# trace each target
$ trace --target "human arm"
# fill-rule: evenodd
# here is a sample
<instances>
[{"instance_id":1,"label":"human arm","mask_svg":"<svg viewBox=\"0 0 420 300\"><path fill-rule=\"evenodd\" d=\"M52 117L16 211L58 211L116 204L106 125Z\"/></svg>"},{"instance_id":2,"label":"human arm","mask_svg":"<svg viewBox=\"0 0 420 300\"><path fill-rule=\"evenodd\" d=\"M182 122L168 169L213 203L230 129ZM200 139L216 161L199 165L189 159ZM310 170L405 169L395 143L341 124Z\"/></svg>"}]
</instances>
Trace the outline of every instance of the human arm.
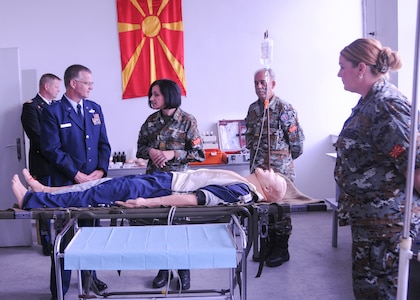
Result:
<instances>
[{"instance_id":1,"label":"human arm","mask_svg":"<svg viewBox=\"0 0 420 300\"><path fill-rule=\"evenodd\" d=\"M280 115L280 121L283 125L284 133L287 138L291 153L292 159L298 158L303 152L303 143L305 138L302 127L300 125L297 112L293 107L293 106L289 104L285 104L282 111Z\"/></svg>"},{"instance_id":2,"label":"human arm","mask_svg":"<svg viewBox=\"0 0 420 300\"><path fill-rule=\"evenodd\" d=\"M253 149L254 137L254 128L253 124L256 117L255 104L256 103L254 103L249 106L246 118L245 119L246 130L245 135L246 148L250 150Z\"/></svg>"},{"instance_id":3,"label":"human arm","mask_svg":"<svg viewBox=\"0 0 420 300\"><path fill-rule=\"evenodd\" d=\"M39 150L40 148L40 143L41 121L40 119L41 115L41 109L39 106L39 112L37 111L38 107L37 103L32 100L23 104L21 117L21 121L26 134L31 141L31 145L35 146Z\"/></svg>"},{"instance_id":4,"label":"human arm","mask_svg":"<svg viewBox=\"0 0 420 300\"><path fill-rule=\"evenodd\" d=\"M414 189L418 192L416 193L420 194L420 169L415 169L414 176Z\"/></svg>"},{"instance_id":5,"label":"human arm","mask_svg":"<svg viewBox=\"0 0 420 300\"><path fill-rule=\"evenodd\" d=\"M174 149L174 162L178 162L184 164L191 162L200 162L204 161L205 157L203 142L199 132L198 125L196 118L192 115L184 112L182 110L178 109L175 114L174 118L176 118L178 122L178 128L180 136L177 142L169 146ZM177 143L183 145L183 147L178 147ZM186 131L180 130L185 127Z\"/></svg>"},{"instance_id":6,"label":"human arm","mask_svg":"<svg viewBox=\"0 0 420 300\"><path fill-rule=\"evenodd\" d=\"M174 155L174 151L170 151L163 149L166 143L158 141L161 139L160 131L161 133L161 123L157 114L153 114L147 118L145 122L141 127L139 132L137 144L137 150L136 157L145 159L149 159L158 168L163 168L168 160L173 159Z\"/></svg>"},{"instance_id":7,"label":"human arm","mask_svg":"<svg viewBox=\"0 0 420 300\"><path fill-rule=\"evenodd\" d=\"M195 206L199 205L206 206L216 206L222 204L228 204L249 203L254 200L254 193L252 193L248 185L244 183L236 183L224 186L222 185L209 185L199 189L194 193L174 194L167 196L146 199L141 197L125 201L116 201L115 204L125 207L148 207L171 206Z\"/></svg>"},{"instance_id":8,"label":"human arm","mask_svg":"<svg viewBox=\"0 0 420 300\"><path fill-rule=\"evenodd\" d=\"M397 99L391 98L392 99L381 100L380 105L375 105L375 112L380 116L380 120L374 128L373 136L375 145L382 155L388 157L391 161L393 166L399 170L401 174L404 174L407 178L407 171L409 168L410 144L411 122L411 108L406 101L396 98ZM420 136L417 135L416 145L414 145L416 151L413 182L414 184L413 188L420 194Z\"/></svg>"},{"instance_id":9,"label":"human arm","mask_svg":"<svg viewBox=\"0 0 420 300\"><path fill-rule=\"evenodd\" d=\"M106 174L104 170L103 169L99 169L94 171L88 175L88 181L93 180L94 180L106 177Z\"/></svg>"},{"instance_id":10,"label":"human arm","mask_svg":"<svg viewBox=\"0 0 420 300\"><path fill-rule=\"evenodd\" d=\"M91 106L95 107L95 113L91 118L93 123L95 127L99 127L98 148L98 162L96 168L93 172L89 174L90 180L106 177L109 165L109 161L111 154L111 147L108 139L106 127L105 122L105 118L102 111L101 106L96 103L92 102ZM100 121L93 122L95 119ZM100 117L95 117L95 114Z\"/></svg>"},{"instance_id":11,"label":"human arm","mask_svg":"<svg viewBox=\"0 0 420 300\"><path fill-rule=\"evenodd\" d=\"M105 174L103 170L96 170L89 174L86 174L79 171L76 174L74 178L74 181L77 183L82 183L98 179L105 177Z\"/></svg>"},{"instance_id":12,"label":"human arm","mask_svg":"<svg viewBox=\"0 0 420 300\"><path fill-rule=\"evenodd\" d=\"M173 120L167 124L164 123L160 112L155 113L148 117L140 129L137 144L137 152L136 157L146 159L150 159L158 168L162 168L168 166L170 171L174 169L170 168L184 165L192 161L203 161L205 158L202 141L200 137L196 120L192 115L186 113L177 108L173 116Z\"/></svg>"},{"instance_id":13,"label":"human arm","mask_svg":"<svg viewBox=\"0 0 420 300\"><path fill-rule=\"evenodd\" d=\"M160 131L162 126L161 122L159 122L159 118L156 112L147 118L145 122L141 125L138 136L136 157L141 158L146 160L150 159L150 149L159 149L157 141L158 139L158 135Z\"/></svg>"},{"instance_id":14,"label":"human arm","mask_svg":"<svg viewBox=\"0 0 420 300\"><path fill-rule=\"evenodd\" d=\"M82 183L90 181L89 180L89 179L88 175L83 173L79 171L77 171L76 176L75 174L73 181L74 179L74 182L78 183Z\"/></svg>"},{"instance_id":15,"label":"human arm","mask_svg":"<svg viewBox=\"0 0 420 300\"><path fill-rule=\"evenodd\" d=\"M172 160L175 156L175 151L171 150L164 150L164 151L152 148L150 148L149 153L150 158L157 167L161 168L165 167L167 161Z\"/></svg>"},{"instance_id":16,"label":"human arm","mask_svg":"<svg viewBox=\"0 0 420 300\"><path fill-rule=\"evenodd\" d=\"M153 208L151 207L170 206L198 206L197 198L195 194L173 194L173 195L151 198L142 198L140 197L135 199L131 199L126 201L115 201L115 204L125 207L130 208L137 208L146 207Z\"/></svg>"}]
</instances>

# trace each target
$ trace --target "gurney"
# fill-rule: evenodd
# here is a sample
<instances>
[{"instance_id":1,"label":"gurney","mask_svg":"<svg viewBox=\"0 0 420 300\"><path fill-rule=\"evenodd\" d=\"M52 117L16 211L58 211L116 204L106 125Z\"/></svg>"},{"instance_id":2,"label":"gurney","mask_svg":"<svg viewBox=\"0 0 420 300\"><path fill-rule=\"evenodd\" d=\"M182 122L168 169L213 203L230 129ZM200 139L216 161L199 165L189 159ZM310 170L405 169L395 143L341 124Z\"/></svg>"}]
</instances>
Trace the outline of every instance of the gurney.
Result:
<instances>
[{"instance_id":1,"label":"gurney","mask_svg":"<svg viewBox=\"0 0 420 300\"><path fill-rule=\"evenodd\" d=\"M229 290L229 294L226 299L233 299L233 287L235 283L240 283L241 298L246 296L246 274L242 268L246 268L246 258L249 252L253 239L258 235L262 235L261 231L255 231L256 223L261 224L262 218L254 218L255 215L260 216L259 210L253 216L252 221L250 218L250 211L255 212L255 206L259 208L261 204L256 204L250 208L239 205L210 207L206 206L177 208L176 211L185 211L185 215L178 216L178 218L184 218L187 224L194 222L199 224L208 223L214 223L215 215L224 216L225 230L220 226L206 229L213 229L221 231L220 234L225 231L229 232L232 241L237 241L236 234L237 232L240 240L239 247L234 242L232 247L236 252L245 254L245 259L237 259L235 271L231 266L233 282ZM124 209L117 207L94 208L38 209L34 209L30 211L14 210L12 215L10 211L8 216L0 215L1 218L36 218L41 216L55 220L54 224L65 224L66 229L63 234L74 229L76 233L75 239L85 234L78 232L88 232L91 236L100 235L99 229L95 228L89 233L90 229L78 229L74 220L79 219L95 219L108 218L115 224L115 220L121 217L125 219L132 218L148 219L163 218L169 218L170 211L166 208L154 209ZM320 202L298 192L292 183L288 187L284 201L280 206L289 206L294 202L298 202L297 207L302 207L309 203ZM60 235L57 235L56 243L54 254L56 260L65 259L65 254L66 250L60 252ZM164 266L153 266L156 268L163 269L176 267L172 264ZM80 266L67 265L68 269L87 268L85 265ZM242 211L241 221L238 220L238 211ZM189 266L183 265L178 268L194 268L195 266ZM127 268L127 265L120 265L117 269ZM101 266L95 267L91 266L89 269L101 269ZM132 230L128 230L140 235L144 233L137 233L137 229ZM143 263L139 269L147 269ZM113 254L117 256L122 254L115 251ZM176 230L181 228L169 229L169 227L163 230ZM165 247L169 246L169 241L165 241ZM167 235L173 231L161 233ZM103 235L108 236L112 233L108 232ZM216 235L209 240L216 240ZM61 279L56 282L61 284ZM201 229L203 229L204 225L200 225ZM225 219L228 214L229 220ZM187 227L182 228L189 231ZM242 241L248 240L246 244ZM56 275L60 277L59 271ZM225 291L221 293L225 296ZM84 254L80 251L79 255ZM153 228L144 228L150 230ZM71 241L69 247L73 244ZM110 297L107 293L106 297ZM215 246L222 246L218 244Z\"/></svg>"},{"instance_id":2,"label":"gurney","mask_svg":"<svg viewBox=\"0 0 420 300\"><path fill-rule=\"evenodd\" d=\"M204 299L236 299L235 288L239 286L239 299L246 299L246 259L252 243L252 237L247 233L254 232L248 228L252 224L249 220L250 214L248 208L241 206L218 206L216 207L185 207L134 209L115 207L93 208L34 209L29 211L16 209L0 212L0 218L35 219L42 215L64 225L63 230L57 235L54 247L54 257L56 268L57 290L62 292L60 260L63 258L65 269L78 270L78 286L81 299L92 297L89 293L89 289L83 289L81 270L123 270L222 268L230 272L227 288L208 290L168 291L148 292L137 291L107 292L95 296L116 299L136 299L140 298L153 299L163 297L167 299ZM139 226L77 227L77 219L109 219L111 225L116 225L119 220L132 218L149 219L176 219L179 225L159 226ZM75 234L64 251L60 251L62 240L65 234L74 230ZM58 292L59 300L62 293Z\"/></svg>"}]
</instances>

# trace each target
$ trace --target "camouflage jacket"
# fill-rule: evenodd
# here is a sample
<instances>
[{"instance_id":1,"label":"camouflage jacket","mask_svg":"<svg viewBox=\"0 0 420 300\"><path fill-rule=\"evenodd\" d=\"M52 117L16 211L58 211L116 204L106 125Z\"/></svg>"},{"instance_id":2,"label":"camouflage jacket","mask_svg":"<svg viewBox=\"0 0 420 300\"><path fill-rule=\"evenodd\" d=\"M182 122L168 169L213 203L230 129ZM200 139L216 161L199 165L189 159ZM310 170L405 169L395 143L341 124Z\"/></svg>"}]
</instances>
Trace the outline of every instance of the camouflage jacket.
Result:
<instances>
[{"instance_id":1,"label":"camouflage jacket","mask_svg":"<svg viewBox=\"0 0 420 300\"><path fill-rule=\"evenodd\" d=\"M205 155L203 148L203 143L199 133L197 122L194 116L185 112L178 107L171 119L166 122L160 110L149 116L141 127L138 138L136 155L138 158L149 159L146 172L149 173L155 170L170 171L186 171L189 167L189 162L196 161L204 161ZM152 148L163 150L174 150L176 156L167 163L165 168L161 169L155 166L149 158L149 150Z\"/></svg>"},{"instance_id":2,"label":"camouflage jacket","mask_svg":"<svg viewBox=\"0 0 420 300\"><path fill-rule=\"evenodd\" d=\"M337 158L334 175L340 190L339 197L339 216L341 225L355 224L364 225L373 225L383 222L398 223L402 221L404 208L406 180L404 174L407 169L411 115L411 106L404 95L399 92L395 86L383 79L375 83L365 98L361 98L344 124L336 143ZM419 141L417 141L416 169L420 167L420 160ZM420 204L419 197L416 193L412 203Z\"/></svg>"},{"instance_id":3,"label":"camouflage jacket","mask_svg":"<svg viewBox=\"0 0 420 300\"><path fill-rule=\"evenodd\" d=\"M275 171L283 174L293 181L295 176L293 160L300 156L303 152L304 133L299 123L296 110L287 102L275 96L270 100L268 109L269 113L270 129L270 168ZM268 169L268 150L267 117L264 113L264 107L262 102L258 100L250 105L246 119L246 146L250 151L250 170L252 174L257 166L264 169ZM259 143L260 134L261 138Z\"/></svg>"}]
</instances>

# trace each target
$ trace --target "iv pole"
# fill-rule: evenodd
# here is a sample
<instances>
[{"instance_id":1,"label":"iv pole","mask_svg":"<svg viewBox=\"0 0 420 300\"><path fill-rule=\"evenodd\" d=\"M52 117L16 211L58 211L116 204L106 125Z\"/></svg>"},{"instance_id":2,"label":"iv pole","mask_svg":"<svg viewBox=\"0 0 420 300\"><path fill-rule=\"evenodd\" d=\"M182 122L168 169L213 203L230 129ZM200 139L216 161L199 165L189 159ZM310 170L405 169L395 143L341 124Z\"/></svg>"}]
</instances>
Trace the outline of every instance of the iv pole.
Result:
<instances>
[{"instance_id":1,"label":"iv pole","mask_svg":"<svg viewBox=\"0 0 420 300\"><path fill-rule=\"evenodd\" d=\"M266 98L264 102L264 109L266 110L267 122L267 165L267 169L270 170L271 169L270 164L271 143L270 140L270 124L269 105L268 92L268 80L269 76L268 72L268 68L267 67L265 71L266 91Z\"/></svg>"},{"instance_id":2,"label":"iv pole","mask_svg":"<svg viewBox=\"0 0 420 300\"><path fill-rule=\"evenodd\" d=\"M414 62L413 83L411 115L410 143L407 175L406 192L406 200L404 216L404 223L403 234L400 241L399 263L398 276L397 299L400 300L406 300L407 298L409 275L409 261L413 256L413 252L411 251L412 241L409 235L411 214L411 208L414 185L414 181L415 163L417 150L418 120L417 90L418 80L419 39L420 39L419 21L420 11L418 2L417 7L417 12L415 45ZM418 254L417 258L420 262L420 254Z\"/></svg>"},{"instance_id":3,"label":"iv pole","mask_svg":"<svg viewBox=\"0 0 420 300\"><path fill-rule=\"evenodd\" d=\"M269 107L268 90L269 69L269 65L268 63L264 63L265 67L265 71L266 93L266 98L264 102L264 110L266 111L267 121L267 169L269 170L271 169L270 164L271 145L270 144L270 122ZM269 46L269 42L267 41L266 46L266 53L264 53L264 49L262 49L262 58L266 58L264 60L270 61L271 52ZM264 33L264 39L265 41L268 40L268 31L267 29Z\"/></svg>"}]
</instances>

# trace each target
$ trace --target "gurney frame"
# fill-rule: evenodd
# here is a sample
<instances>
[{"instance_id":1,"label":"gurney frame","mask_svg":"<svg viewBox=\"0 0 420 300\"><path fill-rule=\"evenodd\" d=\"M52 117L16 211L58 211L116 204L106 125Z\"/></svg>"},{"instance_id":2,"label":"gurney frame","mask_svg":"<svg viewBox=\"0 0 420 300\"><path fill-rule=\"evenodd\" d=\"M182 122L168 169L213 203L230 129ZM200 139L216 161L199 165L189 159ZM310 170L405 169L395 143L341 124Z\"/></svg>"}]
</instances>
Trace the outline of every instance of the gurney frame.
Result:
<instances>
[{"instance_id":1,"label":"gurney frame","mask_svg":"<svg viewBox=\"0 0 420 300\"><path fill-rule=\"evenodd\" d=\"M160 290L158 293L142 292L120 292L104 293L97 295L106 298L117 296L123 297L118 299L154 299L158 298L173 299L235 299L234 291L237 284L239 287L240 299L245 300L247 292L246 289L247 278L246 259L251 247L253 237L250 234L254 231L248 227L252 225L248 208L241 206L219 206L215 207L186 207L168 208L124 209L116 207L109 208L75 209L77 210L67 209L66 214L68 219L62 231L57 235L54 247L54 254L58 299L62 299L62 286L60 261L65 258L65 251L60 251L62 240L66 233L73 230L78 231L77 219L111 219L111 224L116 224L115 219L154 219L158 218L165 219L172 213L175 218L182 219L189 224L200 224L225 223L229 219L229 231L232 239L240 242L234 245L237 255L237 263L236 268L232 268L230 272L230 278L229 289L213 290L199 291L201 290L184 291L180 295L178 291L169 291L163 296ZM81 273L79 269L78 274L78 286L81 300L89 297L89 289L83 290L81 279ZM137 295L135 298L127 298L125 297ZM51 217L57 216L56 211ZM174 293L173 297L169 296Z\"/></svg>"}]
</instances>

